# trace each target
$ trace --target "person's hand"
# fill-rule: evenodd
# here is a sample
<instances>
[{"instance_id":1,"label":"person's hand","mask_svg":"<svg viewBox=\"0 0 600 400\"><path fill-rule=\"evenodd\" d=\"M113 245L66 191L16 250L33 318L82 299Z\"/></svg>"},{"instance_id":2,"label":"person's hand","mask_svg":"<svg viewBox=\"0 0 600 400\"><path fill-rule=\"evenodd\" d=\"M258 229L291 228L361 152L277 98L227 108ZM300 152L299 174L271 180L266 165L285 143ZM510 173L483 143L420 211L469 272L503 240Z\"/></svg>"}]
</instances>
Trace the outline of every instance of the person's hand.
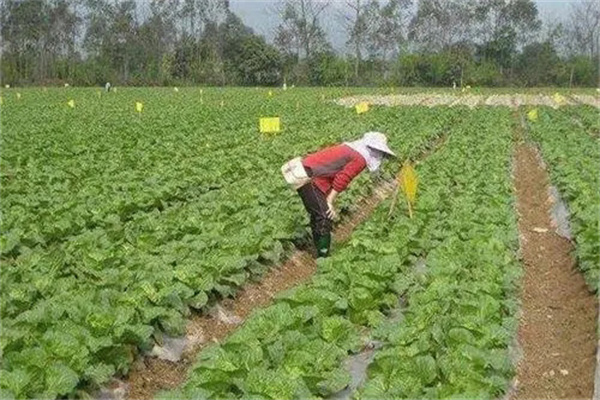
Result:
<instances>
[{"instance_id":1,"label":"person's hand","mask_svg":"<svg viewBox=\"0 0 600 400\"><path fill-rule=\"evenodd\" d=\"M338 194L338 192L334 190L332 190L328 195L326 200L328 208L327 213L327 217L332 220L336 218L337 214L334 207L334 203L336 198Z\"/></svg>"},{"instance_id":2,"label":"person's hand","mask_svg":"<svg viewBox=\"0 0 600 400\"><path fill-rule=\"evenodd\" d=\"M335 219L337 216L337 214L333 204L329 202L327 202L328 209L327 210L327 217L331 220Z\"/></svg>"}]
</instances>

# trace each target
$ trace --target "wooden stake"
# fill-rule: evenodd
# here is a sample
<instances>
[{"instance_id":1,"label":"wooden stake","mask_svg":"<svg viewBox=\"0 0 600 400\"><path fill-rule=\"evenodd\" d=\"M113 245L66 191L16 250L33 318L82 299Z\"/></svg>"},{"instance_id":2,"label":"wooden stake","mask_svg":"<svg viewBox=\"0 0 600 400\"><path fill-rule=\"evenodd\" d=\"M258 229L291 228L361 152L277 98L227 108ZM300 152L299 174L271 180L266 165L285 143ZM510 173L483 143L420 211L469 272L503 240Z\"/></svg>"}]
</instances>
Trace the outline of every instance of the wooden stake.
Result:
<instances>
[{"instance_id":1,"label":"wooden stake","mask_svg":"<svg viewBox=\"0 0 600 400\"><path fill-rule=\"evenodd\" d=\"M394 193L391 205L390 204L390 209L388 214L388 218L390 218L394 210L397 200L399 189L399 187L396 187L396 189L394 192Z\"/></svg>"}]
</instances>

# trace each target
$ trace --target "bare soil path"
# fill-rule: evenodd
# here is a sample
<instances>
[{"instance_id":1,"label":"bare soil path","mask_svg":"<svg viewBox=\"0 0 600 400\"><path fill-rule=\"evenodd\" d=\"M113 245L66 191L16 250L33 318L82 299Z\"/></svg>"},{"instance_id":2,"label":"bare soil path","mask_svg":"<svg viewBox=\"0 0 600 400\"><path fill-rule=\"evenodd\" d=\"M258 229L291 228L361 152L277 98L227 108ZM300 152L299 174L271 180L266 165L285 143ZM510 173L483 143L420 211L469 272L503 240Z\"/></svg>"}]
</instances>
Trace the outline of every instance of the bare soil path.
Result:
<instances>
[{"instance_id":1,"label":"bare soil path","mask_svg":"<svg viewBox=\"0 0 600 400\"><path fill-rule=\"evenodd\" d=\"M413 106L418 105L431 107L438 106L454 106L463 105L471 108L479 106L502 106L516 108L523 105L540 106L547 106L555 108L567 106L587 104L600 109L600 97L592 95L575 94L557 97L547 94L518 93L508 94L489 94L483 95L456 91L452 93L421 93L378 95L356 95L339 98L333 101L339 106L352 107L361 102L366 102L372 105L387 106Z\"/></svg>"},{"instance_id":2,"label":"bare soil path","mask_svg":"<svg viewBox=\"0 0 600 400\"><path fill-rule=\"evenodd\" d=\"M522 350L522 357L517 367L516 388L510 396L511 400L538 399L591 399L594 391L594 376L596 361L596 323L598 310L596 297L589 291L581 274L576 267L572 243L555 232L550 215L552 200L549 194L549 182L548 175L535 148L523 140L522 125L518 126L515 158L516 166L514 180L517 198L518 221L524 270L521 299L522 307L517 339Z\"/></svg>"}]
</instances>

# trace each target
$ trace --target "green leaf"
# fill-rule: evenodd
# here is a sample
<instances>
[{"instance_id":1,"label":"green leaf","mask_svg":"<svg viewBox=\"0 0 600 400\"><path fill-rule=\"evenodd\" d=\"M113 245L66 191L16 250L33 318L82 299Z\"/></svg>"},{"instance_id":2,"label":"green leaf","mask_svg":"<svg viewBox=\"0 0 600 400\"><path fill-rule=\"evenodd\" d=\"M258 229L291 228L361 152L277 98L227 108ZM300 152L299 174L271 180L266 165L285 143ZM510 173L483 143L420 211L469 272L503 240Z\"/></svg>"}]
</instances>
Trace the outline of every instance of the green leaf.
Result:
<instances>
[{"instance_id":1,"label":"green leaf","mask_svg":"<svg viewBox=\"0 0 600 400\"><path fill-rule=\"evenodd\" d=\"M101 363L100 364L94 365L87 368L84 373L85 378L89 379L93 383L96 385L100 385L106 382L115 374L115 370L113 366Z\"/></svg>"},{"instance_id":2,"label":"green leaf","mask_svg":"<svg viewBox=\"0 0 600 400\"><path fill-rule=\"evenodd\" d=\"M200 309L206 305L208 301L208 296L205 291L200 291L193 297L189 300L189 302L190 306L196 309Z\"/></svg>"},{"instance_id":3,"label":"green leaf","mask_svg":"<svg viewBox=\"0 0 600 400\"><path fill-rule=\"evenodd\" d=\"M336 393L342 390L347 387L350 383L351 379L349 372L342 368L339 368L332 371L327 371L322 375L324 379L317 384L321 395L326 396Z\"/></svg>"},{"instance_id":4,"label":"green leaf","mask_svg":"<svg viewBox=\"0 0 600 400\"><path fill-rule=\"evenodd\" d=\"M437 368L435 359L432 356L428 355L426 356L420 356L416 358L414 363L415 371L416 375L421 379L424 384L432 384L437 377Z\"/></svg>"},{"instance_id":5,"label":"green leaf","mask_svg":"<svg viewBox=\"0 0 600 400\"><path fill-rule=\"evenodd\" d=\"M26 397L25 394L29 385L33 378L31 374L24 369L20 369L9 371L3 369L1 372L2 378L0 381L0 384L2 388L10 392L10 397L19 398Z\"/></svg>"},{"instance_id":6,"label":"green leaf","mask_svg":"<svg viewBox=\"0 0 600 400\"><path fill-rule=\"evenodd\" d=\"M79 382L79 378L78 374L67 366L61 363L55 363L49 367L45 372L46 392L46 396L51 397L60 396L68 394L74 390Z\"/></svg>"}]
</instances>

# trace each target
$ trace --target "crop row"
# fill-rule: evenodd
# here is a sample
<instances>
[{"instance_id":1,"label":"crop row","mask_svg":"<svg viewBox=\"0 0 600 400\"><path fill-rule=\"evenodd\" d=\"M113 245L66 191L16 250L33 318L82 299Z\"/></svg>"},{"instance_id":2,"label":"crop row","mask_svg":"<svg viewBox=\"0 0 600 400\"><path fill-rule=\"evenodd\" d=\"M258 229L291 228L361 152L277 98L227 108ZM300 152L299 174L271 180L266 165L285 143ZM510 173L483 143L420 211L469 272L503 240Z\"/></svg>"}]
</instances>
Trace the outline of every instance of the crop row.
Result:
<instances>
[{"instance_id":1,"label":"crop row","mask_svg":"<svg viewBox=\"0 0 600 400\"><path fill-rule=\"evenodd\" d=\"M579 267L582 271L590 287L597 291L599 287L600 277L600 266L597 262L600 258L600 235L598 223L598 208L600 204L600 177L598 173L600 166L600 149L598 136L590 135L587 130L574 124L570 118L559 112L544 108L540 111L538 120L534 122L529 122L529 134L532 140L539 144L543 158L549 166L551 180L557 187L562 196L568 205L572 231L576 245L576 253Z\"/></svg>"},{"instance_id":2,"label":"crop row","mask_svg":"<svg viewBox=\"0 0 600 400\"><path fill-rule=\"evenodd\" d=\"M241 166L248 173L231 182L223 181L220 187L168 205L134 212L128 219L107 216L102 224L46 245L21 246L17 254L5 261L9 267L1 270L2 348L2 388L17 397L57 397L84 387L96 387L114 374L126 372L139 349L148 349L157 333L181 334L191 306L202 310L213 294L228 296L247 279L281 257L286 242L305 233L302 209L296 195L288 189L280 176L279 166L288 158L346 138L350 139L368 128L376 127L402 139L396 142L396 149L402 157L414 156L425 148L461 110L436 111L420 108L398 112L376 110L365 117L349 116L348 111L332 106L308 105L309 101L298 98L305 108L297 111L283 134L270 138L256 137L255 118L250 118L241 106L222 116L225 120L240 120L245 129L224 133L224 137L238 135L255 147L232 147L227 157L200 153L186 162L193 163L208 158L228 171ZM149 149L153 146L161 147L177 139L164 129L137 138L152 143L130 149L129 159L151 158L158 153ZM355 187L343 198L346 207L364 192ZM210 143L218 143L222 133L210 131ZM153 131L152 125L139 125L136 132ZM260 104L255 104L255 115L265 112ZM178 121L165 121L177 131ZM198 119L190 135L203 123ZM143 124L146 114L133 122ZM292 100L283 106L295 108ZM195 109L199 104L193 103L186 106ZM123 135L130 136L133 132L125 130ZM134 184L140 178L129 177ZM165 117L156 115L157 122ZM84 134L82 141L91 139Z\"/></svg>"},{"instance_id":3,"label":"crop row","mask_svg":"<svg viewBox=\"0 0 600 400\"><path fill-rule=\"evenodd\" d=\"M362 398L417 398L471 395L497 396L505 390L512 371L508 350L514 327L514 286L517 240L510 175L511 137L510 114L501 110L476 110L462 122L450 127L447 142L418 167L421 185L414 219L409 219L401 202L391 220L388 216L389 202L380 206L366 223L358 228L350 242L322 263L311 281L279 296L273 305L252 314L243 326L221 344L212 345L201 352L183 387L160 394L160 398L262 398L281 399L327 397L343 389L351 381L343 362L349 354L360 351L370 336L385 338L386 343L369 372L370 379L357 395ZM399 305L399 296L409 303L398 326L389 323L388 317ZM425 260L425 269L416 266L421 258ZM392 137L392 143L399 143L404 137Z\"/></svg>"},{"instance_id":4,"label":"crop row","mask_svg":"<svg viewBox=\"0 0 600 400\"><path fill-rule=\"evenodd\" d=\"M109 227L115 223L129 221L137 212L164 208L173 203L199 199L208 192L232 185L242 179L257 180L263 171L254 162L273 151L256 133L256 124L260 111L266 107L280 111L277 105L263 106L268 100L246 95L248 102L229 103L226 108L204 103L217 97L216 92L203 98L184 96L162 98L155 92L133 92L126 98L111 96L97 100L90 91L81 91L83 98L75 110L54 106L40 112L49 100L23 102L4 110L2 146L5 150L2 160L3 209L10 209L3 222L3 254L18 254L20 246L32 247L65 240L69 237L97 227ZM147 106L148 111L139 117L123 107L137 97L147 97L153 107ZM319 131L312 130L312 139L318 137Z\"/></svg>"},{"instance_id":5,"label":"crop row","mask_svg":"<svg viewBox=\"0 0 600 400\"><path fill-rule=\"evenodd\" d=\"M568 110L572 112L576 119L580 121L584 128L594 135L599 136L600 134L600 118L598 114L598 109L594 107L590 106L584 105L585 106L573 107Z\"/></svg>"},{"instance_id":6,"label":"crop row","mask_svg":"<svg viewBox=\"0 0 600 400\"><path fill-rule=\"evenodd\" d=\"M514 368L509 349L516 330L516 287L520 269L515 258L518 245L510 169L512 151L510 118L505 110L492 115L476 120L466 129L455 133L445 150L434 155L419 169L423 180L429 183L423 188L422 201L429 205L421 214L423 224L418 237L425 242L423 258L424 271L421 275L404 274L396 281L397 289L407 300L408 304L402 311L402 321L384 325L374 336L384 343L368 370L369 379L355 397L362 399L400 398L499 398L506 390Z\"/></svg>"}]
</instances>

